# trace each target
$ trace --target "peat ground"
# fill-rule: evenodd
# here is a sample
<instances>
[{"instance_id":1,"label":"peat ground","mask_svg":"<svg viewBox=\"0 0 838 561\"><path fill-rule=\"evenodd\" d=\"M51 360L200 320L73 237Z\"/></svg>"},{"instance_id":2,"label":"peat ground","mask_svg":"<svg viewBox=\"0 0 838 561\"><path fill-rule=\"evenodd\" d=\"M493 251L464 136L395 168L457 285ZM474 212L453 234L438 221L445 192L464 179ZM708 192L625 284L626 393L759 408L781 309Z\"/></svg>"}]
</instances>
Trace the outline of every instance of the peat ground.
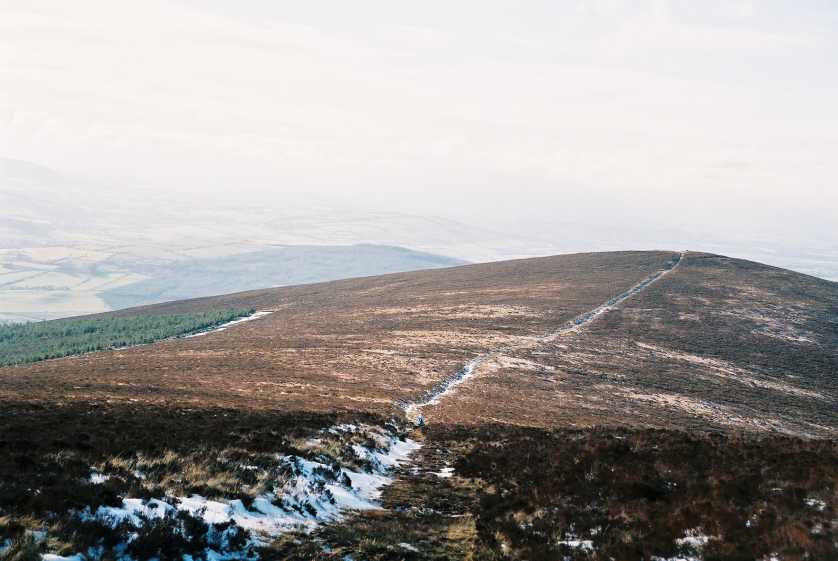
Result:
<instances>
[{"instance_id":1,"label":"peat ground","mask_svg":"<svg viewBox=\"0 0 838 561\"><path fill-rule=\"evenodd\" d=\"M659 430L548 430L503 426L431 427L416 467L403 469L399 480L385 491L383 502L388 512L360 513L344 524L324 527L312 536L295 536L283 551L288 559L336 560L350 558L380 561L480 559L549 560L668 559L740 560L778 559L793 560L831 560L838 556L838 443L832 441L717 433L693 434Z\"/></svg>"},{"instance_id":2,"label":"peat ground","mask_svg":"<svg viewBox=\"0 0 838 561\"><path fill-rule=\"evenodd\" d=\"M688 556L706 560L741 559L828 560L838 553L838 442L774 435L617 429L538 429L504 425L464 426L432 425L413 435L425 443L409 465L399 468L395 482L386 488L381 503L387 510L362 512L308 534L290 532L258 551L263 559L385 560L526 559L667 559ZM301 444L326 427L349 422L384 426L386 419L365 415L278 414L113 407L108 409L69 407L46 409L21 404L4 410L0 427L0 540L46 530L53 540L41 546L70 553L108 540L108 532L78 524L69 512L119 504L124 497L163 497L176 486L179 495L199 494L230 499L246 497L247 472L240 467L268 460L280 453L300 453ZM187 548L196 559L206 544L171 534L144 536L144 549L133 550L135 559L177 559ZM159 458L148 464L165 473L155 480L167 482L157 489L128 472L103 483L91 482L93 466L136 466L136 458ZM225 463L207 459L228 457Z\"/></svg>"}]
</instances>

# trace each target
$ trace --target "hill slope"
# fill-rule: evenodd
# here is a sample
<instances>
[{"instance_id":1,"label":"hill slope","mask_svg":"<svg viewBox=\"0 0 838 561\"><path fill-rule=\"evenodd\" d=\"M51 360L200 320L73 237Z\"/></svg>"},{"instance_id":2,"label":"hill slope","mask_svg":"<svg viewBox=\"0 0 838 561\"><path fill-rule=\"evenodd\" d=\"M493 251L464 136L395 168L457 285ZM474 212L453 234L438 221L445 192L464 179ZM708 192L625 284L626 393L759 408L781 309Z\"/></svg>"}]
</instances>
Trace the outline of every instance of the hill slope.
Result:
<instances>
[{"instance_id":1,"label":"hill slope","mask_svg":"<svg viewBox=\"0 0 838 561\"><path fill-rule=\"evenodd\" d=\"M133 318L151 316L251 308L261 313L198 336L0 369L0 559L51 552L86 561L130 555L136 560L198 558L313 560L451 560L734 559L833 560L838 554L838 390L838 284L754 263L708 254L659 251L572 255L465 266L263 290L149 306L102 315Z\"/></svg>"},{"instance_id":2,"label":"hill slope","mask_svg":"<svg viewBox=\"0 0 838 561\"><path fill-rule=\"evenodd\" d=\"M601 425L767 429L807 435L836 434L838 284L758 264L705 254L687 253L678 268L582 329L545 341L535 341L659 271L677 254L668 251L570 255L486 264L248 292L121 311L116 314L173 313L248 307L274 312L260 320L203 337L43 363L2 373L0 391L6 399L48 402L63 395L101 404L133 403L315 411L345 410L395 414L400 402L418 398L480 354L502 350L479 368L471 381L425 412L430 419L456 423L499 422L535 426L580 426Z\"/></svg>"}]
</instances>

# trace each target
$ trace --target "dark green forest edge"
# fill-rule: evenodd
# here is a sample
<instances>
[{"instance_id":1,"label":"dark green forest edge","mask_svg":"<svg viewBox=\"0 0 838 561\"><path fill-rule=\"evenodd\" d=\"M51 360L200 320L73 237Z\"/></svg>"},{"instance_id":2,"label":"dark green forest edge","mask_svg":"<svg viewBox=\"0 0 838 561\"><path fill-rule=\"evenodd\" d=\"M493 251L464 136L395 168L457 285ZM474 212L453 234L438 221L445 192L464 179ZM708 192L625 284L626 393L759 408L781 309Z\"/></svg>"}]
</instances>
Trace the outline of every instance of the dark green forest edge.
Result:
<instances>
[{"instance_id":1,"label":"dark green forest edge","mask_svg":"<svg viewBox=\"0 0 838 561\"><path fill-rule=\"evenodd\" d=\"M104 350L151 343L165 339L197 333L255 313L255 309L228 309L188 314L168 315L143 315L124 317L110 317L91 319L71 319L34 323L0 326L0 367L16 365Z\"/></svg>"}]
</instances>

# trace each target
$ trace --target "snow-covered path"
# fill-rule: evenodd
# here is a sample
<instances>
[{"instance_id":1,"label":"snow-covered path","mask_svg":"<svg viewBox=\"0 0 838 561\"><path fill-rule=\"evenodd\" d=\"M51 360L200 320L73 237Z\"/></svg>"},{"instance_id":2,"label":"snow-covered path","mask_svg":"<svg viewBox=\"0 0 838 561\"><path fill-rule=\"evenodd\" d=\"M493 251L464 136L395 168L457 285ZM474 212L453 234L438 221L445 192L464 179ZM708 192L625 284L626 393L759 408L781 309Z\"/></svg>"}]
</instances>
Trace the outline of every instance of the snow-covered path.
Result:
<instances>
[{"instance_id":1,"label":"snow-covered path","mask_svg":"<svg viewBox=\"0 0 838 561\"><path fill-rule=\"evenodd\" d=\"M605 313L614 308L636 294L644 290L667 274L675 270L680 264L686 252L682 252L665 264L664 268L656 272L627 290L615 296L596 308L578 316L559 329L555 331L534 339L533 343L537 344L550 341L562 335L578 331ZM438 404L445 396L449 394L458 386L473 377L476 373L480 366L501 354L519 347L520 346L504 346L485 353L468 362L463 368L441 382L422 397L415 401L403 402L402 406L408 418L415 422L420 421L422 408Z\"/></svg>"},{"instance_id":2,"label":"snow-covered path","mask_svg":"<svg viewBox=\"0 0 838 561\"><path fill-rule=\"evenodd\" d=\"M223 331L234 325L255 320L270 314L273 313L273 310L266 310L264 311L258 311L248 316L236 319L202 331L179 337L180 338L193 338L217 332Z\"/></svg>"}]
</instances>

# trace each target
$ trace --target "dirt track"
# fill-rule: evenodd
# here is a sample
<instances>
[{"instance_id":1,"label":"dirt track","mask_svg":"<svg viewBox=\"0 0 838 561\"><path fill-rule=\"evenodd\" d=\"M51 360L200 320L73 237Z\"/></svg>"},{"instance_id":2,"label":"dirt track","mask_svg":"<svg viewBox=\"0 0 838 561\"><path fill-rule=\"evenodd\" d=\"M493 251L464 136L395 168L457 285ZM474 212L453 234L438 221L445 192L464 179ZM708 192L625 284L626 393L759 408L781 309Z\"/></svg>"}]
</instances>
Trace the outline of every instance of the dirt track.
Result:
<instances>
[{"instance_id":1,"label":"dirt track","mask_svg":"<svg viewBox=\"0 0 838 561\"><path fill-rule=\"evenodd\" d=\"M481 368L480 374L427 414L433 422L476 424L495 422L548 427L576 426L675 427L691 430L740 430L834 437L838 434L838 346L838 284L758 264L703 254L688 253L678 270L578 332L571 332L539 345L523 346L495 357Z\"/></svg>"},{"instance_id":2,"label":"dirt track","mask_svg":"<svg viewBox=\"0 0 838 561\"><path fill-rule=\"evenodd\" d=\"M684 253L680 253L664 264L663 268L625 291L613 297L596 308L578 316L556 331L516 344L506 345L483 354L468 362L465 366L449 377L444 379L418 400L408 401L401 404L410 420L422 424L426 423L423 413L426 407L437 405L445 396L455 391L458 386L477 374L480 368L488 362L494 361L502 355L539 346L567 334L577 332L596 319L650 286L659 279L677 269L684 257Z\"/></svg>"}]
</instances>

